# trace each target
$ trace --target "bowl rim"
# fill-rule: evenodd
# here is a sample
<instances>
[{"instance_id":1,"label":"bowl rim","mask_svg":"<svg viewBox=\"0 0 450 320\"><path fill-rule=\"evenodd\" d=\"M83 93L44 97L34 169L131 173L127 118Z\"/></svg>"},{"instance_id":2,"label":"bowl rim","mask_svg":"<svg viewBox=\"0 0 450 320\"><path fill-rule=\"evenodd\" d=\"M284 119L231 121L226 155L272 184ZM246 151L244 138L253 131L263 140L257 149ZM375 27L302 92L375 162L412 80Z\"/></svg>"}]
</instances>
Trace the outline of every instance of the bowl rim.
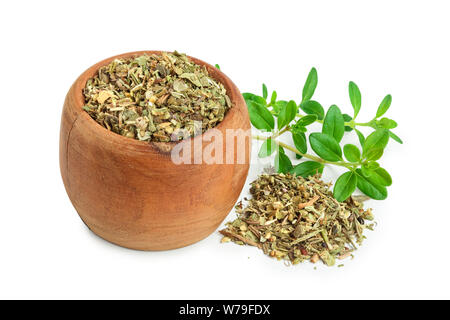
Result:
<instances>
[{"instance_id":1,"label":"bowl rim","mask_svg":"<svg viewBox=\"0 0 450 320\"><path fill-rule=\"evenodd\" d=\"M137 139L125 137L107 129L99 124L86 112L83 109L85 102L83 91L87 81L95 75L99 69L116 59L125 58L147 54L160 54L163 52L170 52L172 51L152 50L142 50L118 54L102 60L96 63L84 71L77 79L73 85L74 105L71 110L75 113L75 122L79 117L83 117L87 125L92 126L95 133L104 136L108 136L108 139L113 139L117 143L140 147L147 146L158 146L158 151L166 150L170 150L179 143L193 141L200 139L212 129L217 129L223 131L227 129L227 125L236 113L245 106L245 102L237 86L219 69L204 61L188 55L186 56L195 63L206 67L210 76L217 81L223 84L232 103L232 106L226 113L223 120L216 126L207 130L204 132L188 139L182 139L178 141L163 142L153 141L142 141Z\"/></svg>"}]
</instances>

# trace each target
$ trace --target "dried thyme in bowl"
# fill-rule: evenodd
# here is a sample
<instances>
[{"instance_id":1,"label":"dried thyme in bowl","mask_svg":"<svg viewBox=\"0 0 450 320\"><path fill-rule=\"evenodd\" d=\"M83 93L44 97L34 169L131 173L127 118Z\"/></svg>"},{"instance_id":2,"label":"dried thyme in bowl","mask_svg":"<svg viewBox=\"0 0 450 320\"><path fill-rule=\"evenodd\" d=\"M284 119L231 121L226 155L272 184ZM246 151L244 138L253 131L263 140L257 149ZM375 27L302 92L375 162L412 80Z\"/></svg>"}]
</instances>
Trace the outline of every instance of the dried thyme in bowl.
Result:
<instances>
[{"instance_id":1,"label":"dried thyme in bowl","mask_svg":"<svg viewBox=\"0 0 450 320\"><path fill-rule=\"evenodd\" d=\"M351 197L343 202L337 202L329 188L331 184L325 184L320 178L319 174L305 178L289 174L263 174L251 184L250 192L252 196L245 208L241 201L236 207L238 218L232 222L227 223L227 228L219 232L224 236L222 242L232 241L238 244L247 244L260 248L265 254L275 258L287 260L294 264L309 260L314 263L321 260L328 266L333 266L336 259L343 259L349 256L364 239L363 229L373 229L373 223L369 224L365 220L374 220L370 209L364 210L363 205Z\"/></svg>"},{"instance_id":2,"label":"dried thyme in bowl","mask_svg":"<svg viewBox=\"0 0 450 320\"><path fill-rule=\"evenodd\" d=\"M201 66L193 62L184 54L164 52L160 54L143 55L127 59L117 59L106 66L100 68L97 74L87 82L83 92L85 99L84 109L94 120L107 129L124 136L140 140L164 142L172 141L202 133L220 123L231 106L231 102L223 85L210 77L205 66Z\"/></svg>"}]
</instances>

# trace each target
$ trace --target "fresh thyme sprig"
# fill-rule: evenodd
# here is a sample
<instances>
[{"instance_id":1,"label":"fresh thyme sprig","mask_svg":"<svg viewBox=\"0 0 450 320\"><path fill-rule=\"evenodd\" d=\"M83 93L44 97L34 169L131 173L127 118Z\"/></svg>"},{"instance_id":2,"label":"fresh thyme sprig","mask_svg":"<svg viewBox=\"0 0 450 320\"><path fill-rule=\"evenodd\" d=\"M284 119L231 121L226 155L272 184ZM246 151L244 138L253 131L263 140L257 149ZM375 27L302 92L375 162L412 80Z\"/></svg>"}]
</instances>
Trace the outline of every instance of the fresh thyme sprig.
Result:
<instances>
[{"instance_id":1,"label":"fresh thyme sprig","mask_svg":"<svg viewBox=\"0 0 450 320\"><path fill-rule=\"evenodd\" d=\"M343 114L338 106L334 105L330 106L326 112L320 103L312 99L318 80L316 68L312 68L303 87L301 102L277 100L277 92L273 91L269 100L267 86L263 83L261 96L249 93L243 93L247 105L252 125L256 128L273 134L269 136L256 135L252 138L264 141L257 155L262 158L267 157L275 153L274 165L277 172L282 173L290 172L304 177L322 172L325 164L336 165L349 169L336 180L333 192L335 198L339 201L344 201L358 188L361 192L374 199L381 200L387 198L387 187L392 184L391 175L377 162L382 156L390 138L400 143L404 142L390 130L397 127L397 123L393 120L383 116L391 106L392 96L387 94L380 104L374 118L367 122L355 122L361 108L361 94L357 85L353 82L349 82L349 93L350 101L354 111L353 117L347 114ZM345 132L354 131L358 137L361 148L353 144L346 144L342 148L340 144ZM276 139L286 132L290 132L294 142L294 146L290 146ZM285 148L295 153L297 159L305 158L309 159L294 166L291 160L285 153ZM313 123L322 123L322 131L310 133L307 140L308 126ZM356 127L369 127L375 130L366 137ZM308 139L310 146L316 155L308 154Z\"/></svg>"}]
</instances>

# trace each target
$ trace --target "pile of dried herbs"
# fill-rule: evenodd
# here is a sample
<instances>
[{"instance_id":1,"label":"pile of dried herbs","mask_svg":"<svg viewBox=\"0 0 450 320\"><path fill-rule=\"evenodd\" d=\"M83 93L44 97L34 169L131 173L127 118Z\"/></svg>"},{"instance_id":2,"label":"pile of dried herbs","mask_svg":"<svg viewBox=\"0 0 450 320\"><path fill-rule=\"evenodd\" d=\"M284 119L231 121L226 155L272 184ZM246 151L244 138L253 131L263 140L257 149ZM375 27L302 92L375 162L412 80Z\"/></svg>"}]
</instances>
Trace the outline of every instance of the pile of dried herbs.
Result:
<instances>
[{"instance_id":1,"label":"pile of dried herbs","mask_svg":"<svg viewBox=\"0 0 450 320\"><path fill-rule=\"evenodd\" d=\"M370 209L364 210L363 205L351 197L344 202L337 202L329 188L331 184L325 184L320 178L319 174L305 178L289 174L263 174L251 184L250 192L252 197L244 208L241 201L236 207L238 218L232 222L227 223L227 228L220 231L223 236L222 242L232 241L239 244L248 244L262 249L265 254L275 258L287 260L294 264L308 260L315 263L320 259L328 266L334 265L336 259L343 259L349 256L364 239L363 232L366 228L372 230L373 224L367 224L364 220L374 220Z\"/></svg>"},{"instance_id":2,"label":"pile of dried herbs","mask_svg":"<svg viewBox=\"0 0 450 320\"><path fill-rule=\"evenodd\" d=\"M156 54L139 56L129 59L117 59L108 65L101 68L93 78L88 80L84 89L85 104L84 108L94 120L109 130L127 137L147 141L169 142L193 136L204 132L220 123L231 106L231 102L223 85L210 77L206 68L193 62L185 54L163 52L160 56Z\"/></svg>"}]
</instances>

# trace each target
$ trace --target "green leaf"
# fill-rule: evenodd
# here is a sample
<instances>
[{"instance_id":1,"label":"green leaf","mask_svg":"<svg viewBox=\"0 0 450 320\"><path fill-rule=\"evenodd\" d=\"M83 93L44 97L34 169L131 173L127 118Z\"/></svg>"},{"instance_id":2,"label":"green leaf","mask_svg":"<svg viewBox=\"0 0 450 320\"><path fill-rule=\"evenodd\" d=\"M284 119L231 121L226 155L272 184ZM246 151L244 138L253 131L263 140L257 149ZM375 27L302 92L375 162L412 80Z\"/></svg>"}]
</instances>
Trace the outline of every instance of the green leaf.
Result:
<instances>
[{"instance_id":1,"label":"green leaf","mask_svg":"<svg viewBox=\"0 0 450 320\"><path fill-rule=\"evenodd\" d=\"M215 67L220 70L220 68L219 64L215 64Z\"/></svg>"},{"instance_id":2,"label":"green leaf","mask_svg":"<svg viewBox=\"0 0 450 320\"><path fill-rule=\"evenodd\" d=\"M280 148L279 149L275 157L275 168L276 172L281 173L286 173L290 171L293 167L291 162L288 156L284 154L284 149Z\"/></svg>"},{"instance_id":3,"label":"green leaf","mask_svg":"<svg viewBox=\"0 0 450 320\"><path fill-rule=\"evenodd\" d=\"M345 122L349 122L353 119L352 118L350 115L346 114L342 114L343 117Z\"/></svg>"},{"instance_id":4,"label":"green leaf","mask_svg":"<svg viewBox=\"0 0 450 320\"><path fill-rule=\"evenodd\" d=\"M267 157L274 153L276 150L277 145L276 144L270 137L269 139L265 140L260 149L259 154L258 152L258 157L262 158Z\"/></svg>"},{"instance_id":5,"label":"green leaf","mask_svg":"<svg viewBox=\"0 0 450 320\"><path fill-rule=\"evenodd\" d=\"M355 127L355 132L357 133L359 141L362 147L363 147L365 142L365 138L363 134L358 130Z\"/></svg>"},{"instance_id":6,"label":"green leaf","mask_svg":"<svg viewBox=\"0 0 450 320\"><path fill-rule=\"evenodd\" d=\"M324 110L320 103L316 101L312 100L307 100L309 101L303 102L300 105L300 107L305 113L310 114L316 114L319 120L323 120L324 116Z\"/></svg>"},{"instance_id":7,"label":"green leaf","mask_svg":"<svg viewBox=\"0 0 450 320\"><path fill-rule=\"evenodd\" d=\"M297 106L295 102L296 101L290 100L280 111L278 117L278 130L282 129L284 127L290 123L295 117L297 112Z\"/></svg>"},{"instance_id":8,"label":"green leaf","mask_svg":"<svg viewBox=\"0 0 450 320\"><path fill-rule=\"evenodd\" d=\"M356 146L352 144L346 144L343 149L346 159L351 162L359 162L361 158L361 154L359 148Z\"/></svg>"},{"instance_id":9,"label":"green leaf","mask_svg":"<svg viewBox=\"0 0 450 320\"><path fill-rule=\"evenodd\" d=\"M361 106L361 95L360 91L358 87L354 82L350 81L349 84L349 94L350 100L354 110L354 114L353 118L354 120L357 116L360 110Z\"/></svg>"},{"instance_id":10,"label":"green leaf","mask_svg":"<svg viewBox=\"0 0 450 320\"><path fill-rule=\"evenodd\" d=\"M367 178L368 176L369 178L372 169L369 169L366 164L365 164L361 166L361 172L363 175L363 176Z\"/></svg>"},{"instance_id":11,"label":"green leaf","mask_svg":"<svg viewBox=\"0 0 450 320\"><path fill-rule=\"evenodd\" d=\"M317 115L311 114L312 115L307 115L302 117L297 121L296 125L304 127L315 122L318 118Z\"/></svg>"},{"instance_id":12,"label":"green leaf","mask_svg":"<svg viewBox=\"0 0 450 320\"><path fill-rule=\"evenodd\" d=\"M359 190L365 194L373 199L378 200L383 200L387 198L387 191L386 187L379 184L375 182L370 178L367 178L362 174L361 169L356 169L356 172L358 176L357 181L357 186Z\"/></svg>"},{"instance_id":13,"label":"green leaf","mask_svg":"<svg viewBox=\"0 0 450 320\"><path fill-rule=\"evenodd\" d=\"M313 161L306 161L297 165L289 171L291 172L289 173L296 174L297 176L301 176L305 178L309 176L314 175L317 173L322 173L324 167L321 163Z\"/></svg>"},{"instance_id":14,"label":"green leaf","mask_svg":"<svg viewBox=\"0 0 450 320\"><path fill-rule=\"evenodd\" d=\"M363 149L363 156L366 156L371 149L383 149L385 148L387 144L389 139L389 135L388 130L384 129L381 128L376 130L367 137L364 144Z\"/></svg>"},{"instance_id":15,"label":"green leaf","mask_svg":"<svg viewBox=\"0 0 450 320\"><path fill-rule=\"evenodd\" d=\"M342 114L340 110L336 105L332 105L328 110L323 123L322 132L329 135L334 137L338 143L343 138L345 130L344 121Z\"/></svg>"},{"instance_id":16,"label":"green leaf","mask_svg":"<svg viewBox=\"0 0 450 320\"><path fill-rule=\"evenodd\" d=\"M310 144L315 153L323 159L330 161L338 161L342 160L342 151L337 141L333 137L323 133L312 133L309 137Z\"/></svg>"},{"instance_id":17,"label":"green leaf","mask_svg":"<svg viewBox=\"0 0 450 320\"><path fill-rule=\"evenodd\" d=\"M304 86L303 88L302 97L302 102L304 102L310 100L313 95L317 85L318 81L318 79L317 70L313 67L310 71Z\"/></svg>"},{"instance_id":18,"label":"green leaf","mask_svg":"<svg viewBox=\"0 0 450 320\"><path fill-rule=\"evenodd\" d=\"M391 131L389 131L389 135L392 139L401 144L403 144L403 141L395 134Z\"/></svg>"},{"instance_id":19,"label":"green leaf","mask_svg":"<svg viewBox=\"0 0 450 320\"><path fill-rule=\"evenodd\" d=\"M301 132L302 133L292 133L292 137L294 142L294 144L297 150L304 154L306 154L307 150L307 143L305 133Z\"/></svg>"},{"instance_id":20,"label":"green leaf","mask_svg":"<svg viewBox=\"0 0 450 320\"><path fill-rule=\"evenodd\" d=\"M384 149L380 148L373 148L366 152L365 158L368 160L373 161L377 160L381 158L384 152Z\"/></svg>"},{"instance_id":21,"label":"green leaf","mask_svg":"<svg viewBox=\"0 0 450 320\"><path fill-rule=\"evenodd\" d=\"M380 166L377 162L373 161L369 161L371 162L365 163L361 166L361 171L365 178L369 177L371 174L371 172L379 168Z\"/></svg>"},{"instance_id":22,"label":"green leaf","mask_svg":"<svg viewBox=\"0 0 450 320\"><path fill-rule=\"evenodd\" d=\"M379 106L376 114L376 118L378 118L382 116L382 115L386 113L390 106L392 101L392 96L389 94L385 96L385 97L382 101Z\"/></svg>"},{"instance_id":23,"label":"green leaf","mask_svg":"<svg viewBox=\"0 0 450 320\"><path fill-rule=\"evenodd\" d=\"M392 184L392 179L389 173L383 168L379 167L373 171L374 173L371 177L372 179L382 185L387 186L391 186Z\"/></svg>"},{"instance_id":24,"label":"green leaf","mask_svg":"<svg viewBox=\"0 0 450 320\"><path fill-rule=\"evenodd\" d=\"M364 167L369 169L370 170L374 170L380 167L379 163L375 161L370 161L366 163L365 163L363 167L364 169Z\"/></svg>"},{"instance_id":25,"label":"green leaf","mask_svg":"<svg viewBox=\"0 0 450 320\"><path fill-rule=\"evenodd\" d=\"M345 122L350 122L352 119L352 117L347 114L343 114L342 116L343 116ZM348 132L352 131L354 129L349 126L345 126L345 131Z\"/></svg>"},{"instance_id":26,"label":"green leaf","mask_svg":"<svg viewBox=\"0 0 450 320\"><path fill-rule=\"evenodd\" d=\"M308 132L307 131L306 127L304 127L296 123L293 125L291 125L290 130L293 134L304 133Z\"/></svg>"},{"instance_id":27,"label":"green leaf","mask_svg":"<svg viewBox=\"0 0 450 320\"><path fill-rule=\"evenodd\" d=\"M268 92L267 87L263 82L262 87L263 98L266 100L268 96Z\"/></svg>"},{"instance_id":28,"label":"green leaf","mask_svg":"<svg viewBox=\"0 0 450 320\"><path fill-rule=\"evenodd\" d=\"M337 201L342 202L344 201L355 191L357 183L357 176L354 172L350 171L341 175L337 180L335 184L333 192L334 196Z\"/></svg>"},{"instance_id":29,"label":"green leaf","mask_svg":"<svg viewBox=\"0 0 450 320\"><path fill-rule=\"evenodd\" d=\"M397 123L393 120L386 118L381 118L377 123L378 126L387 129L392 129L397 127Z\"/></svg>"},{"instance_id":30,"label":"green leaf","mask_svg":"<svg viewBox=\"0 0 450 320\"><path fill-rule=\"evenodd\" d=\"M271 97L271 99L270 104L272 105L276 103L277 93L276 91L273 91Z\"/></svg>"},{"instance_id":31,"label":"green leaf","mask_svg":"<svg viewBox=\"0 0 450 320\"><path fill-rule=\"evenodd\" d=\"M279 113L281 109L283 109L288 102L283 100L278 100L280 101L276 101L273 105L272 103L272 106L274 110L277 114Z\"/></svg>"},{"instance_id":32,"label":"green leaf","mask_svg":"<svg viewBox=\"0 0 450 320\"><path fill-rule=\"evenodd\" d=\"M383 186L388 186L392 185L392 179L389 173L383 168L379 167L371 169L366 166L361 167L361 171L364 176L365 177L370 179L376 183Z\"/></svg>"},{"instance_id":33,"label":"green leaf","mask_svg":"<svg viewBox=\"0 0 450 320\"><path fill-rule=\"evenodd\" d=\"M244 99L248 105L249 100L255 102L264 106L266 106L266 101L263 97L250 93L244 93L242 94L244 98Z\"/></svg>"},{"instance_id":34,"label":"green leaf","mask_svg":"<svg viewBox=\"0 0 450 320\"><path fill-rule=\"evenodd\" d=\"M249 100L247 103L248 110L249 112L250 120L254 127L261 130L264 129L270 132L274 127L274 119L272 115L268 109L264 106L253 101Z\"/></svg>"},{"instance_id":35,"label":"green leaf","mask_svg":"<svg viewBox=\"0 0 450 320\"><path fill-rule=\"evenodd\" d=\"M271 132L271 129L275 128L275 121L273 118L273 116L267 108L266 100L262 97L256 95L252 93L243 93L242 95L247 105L248 110L250 118L250 122L252 123L254 127L261 130L264 129Z\"/></svg>"}]
</instances>

